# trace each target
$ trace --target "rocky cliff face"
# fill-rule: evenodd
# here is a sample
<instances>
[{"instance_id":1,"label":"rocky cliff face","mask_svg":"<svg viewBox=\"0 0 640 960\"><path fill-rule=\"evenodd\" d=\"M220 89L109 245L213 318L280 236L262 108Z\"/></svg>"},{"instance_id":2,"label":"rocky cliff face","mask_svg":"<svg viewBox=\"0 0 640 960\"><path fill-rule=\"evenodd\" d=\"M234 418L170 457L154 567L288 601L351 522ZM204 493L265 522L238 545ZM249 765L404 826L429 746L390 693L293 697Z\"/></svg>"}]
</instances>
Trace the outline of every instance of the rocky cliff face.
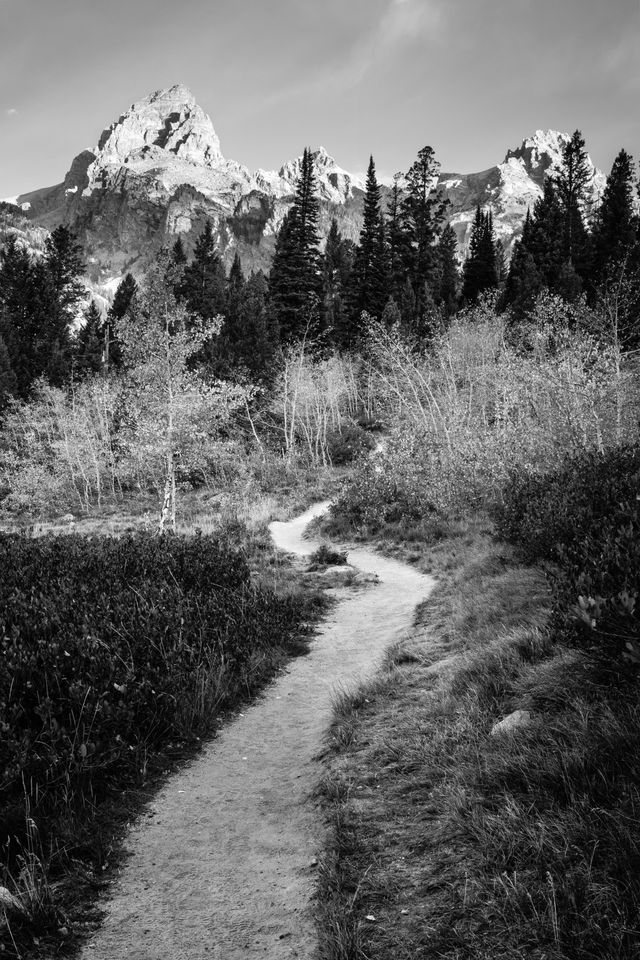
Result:
<instances>
[{"instance_id":1,"label":"rocky cliff face","mask_svg":"<svg viewBox=\"0 0 640 960\"><path fill-rule=\"evenodd\" d=\"M213 124L184 85L177 85L152 94L137 103L102 133L95 148L81 152L74 160L62 184L18 197L17 202L38 224L51 229L63 221L74 226L84 243L93 281L99 282L120 276L126 269L141 270L162 243L181 235L188 250L209 218L214 225L220 249L228 263L239 250L245 270L269 266L279 225L291 204L300 170L300 158L285 164L279 171L250 171L241 164L224 158ZM567 135L540 131L508 154L503 163L477 174L442 174L439 185L450 202L448 216L458 236L461 254L465 251L477 204L493 208L496 230L508 249L521 227L526 211L541 193L544 175L558 166ZM334 216L344 235L356 240L359 234L364 183L341 168L322 147L314 155L319 195L322 203L321 228L326 232ZM604 186L604 176L593 168L591 194L595 201Z\"/></svg>"},{"instance_id":2,"label":"rocky cliff face","mask_svg":"<svg viewBox=\"0 0 640 960\"><path fill-rule=\"evenodd\" d=\"M541 195L545 176L557 172L561 165L563 150L571 137L564 133L538 130L532 137L525 139L519 148L508 151L503 162L481 173L464 175L442 174L440 184L450 203L448 218L456 232L461 250L466 250L477 205L492 209L495 231L509 252L522 227L527 211ZM598 202L607 178L589 161L591 177L588 189L589 207Z\"/></svg>"}]
</instances>

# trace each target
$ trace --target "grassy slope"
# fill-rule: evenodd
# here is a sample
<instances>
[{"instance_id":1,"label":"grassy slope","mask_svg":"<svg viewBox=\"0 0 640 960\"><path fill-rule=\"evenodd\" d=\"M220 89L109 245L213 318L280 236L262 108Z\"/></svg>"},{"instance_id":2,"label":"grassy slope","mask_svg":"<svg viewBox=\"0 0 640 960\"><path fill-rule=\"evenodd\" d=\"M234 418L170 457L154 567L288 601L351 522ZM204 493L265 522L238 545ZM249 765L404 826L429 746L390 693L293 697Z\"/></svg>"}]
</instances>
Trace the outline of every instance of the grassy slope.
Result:
<instances>
[{"instance_id":1,"label":"grassy slope","mask_svg":"<svg viewBox=\"0 0 640 960\"><path fill-rule=\"evenodd\" d=\"M464 541L439 545L440 561L450 571L420 612L414 635L390 653L385 668L373 682L337 704L320 791L331 825L319 904L324 957L334 960L407 960L421 957L555 960L615 960L639 956L640 853L637 817L640 810L637 763L640 717L632 688L614 687L581 652L552 644L548 630L548 593L541 572L518 565L510 549L479 533ZM531 710L532 724L514 733L491 736L492 724L516 708Z\"/></svg>"}]
</instances>

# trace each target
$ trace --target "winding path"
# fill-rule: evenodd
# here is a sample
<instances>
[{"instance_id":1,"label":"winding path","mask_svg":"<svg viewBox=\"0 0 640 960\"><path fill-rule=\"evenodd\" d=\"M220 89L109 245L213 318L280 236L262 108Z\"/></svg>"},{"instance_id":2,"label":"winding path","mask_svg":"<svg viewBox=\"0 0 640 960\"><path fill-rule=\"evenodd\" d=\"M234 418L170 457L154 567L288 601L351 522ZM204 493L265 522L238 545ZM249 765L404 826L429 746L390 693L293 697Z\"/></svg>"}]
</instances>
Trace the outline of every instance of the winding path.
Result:
<instances>
[{"instance_id":1,"label":"winding path","mask_svg":"<svg viewBox=\"0 0 640 960\"><path fill-rule=\"evenodd\" d=\"M322 827L311 794L320 774L315 758L321 748L323 734L330 722L333 690L350 686L374 669L384 650L410 626L416 605L432 590L433 581L405 565L365 549L351 549L348 561L361 570L378 574L381 582L365 589L341 588L335 594L341 599L323 625L307 656L295 659L264 695L229 724L190 766L172 777L155 799L144 818L133 828L126 844L131 854L113 887L104 923L82 952L82 960L265 960L313 959L316 955L316 938L312 907L316 857L320 844ZM278 548L304 557L318 545L302 537L308 522L328 507L319 503L291 522L271 524L272 535Z\"/></svg>"}]
</instances>

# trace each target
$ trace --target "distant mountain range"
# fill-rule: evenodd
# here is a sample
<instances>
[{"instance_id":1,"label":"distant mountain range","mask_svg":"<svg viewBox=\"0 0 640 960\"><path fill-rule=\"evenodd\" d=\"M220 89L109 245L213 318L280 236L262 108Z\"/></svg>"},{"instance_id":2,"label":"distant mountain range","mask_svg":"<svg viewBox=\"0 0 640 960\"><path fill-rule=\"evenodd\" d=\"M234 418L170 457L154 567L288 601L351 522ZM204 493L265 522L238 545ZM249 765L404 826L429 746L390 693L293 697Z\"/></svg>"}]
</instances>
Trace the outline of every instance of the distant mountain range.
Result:
<instances>
[{"instance_id":1,"label":"distant mountain range","mask_svg":"<svg viewBox=\"0 0 640 960\"><path fill-rule=\"evenodd\" d=\"M83 243L93 284L112 287L127 269L139 273L162 243L181 235L188 251L209 217L213 223L221 252L228 263L239 250L245 271L269 267L278 229L292 201L300 167L300 159L288 162L278 171L251 171L240 163L225 159L210 117L199 107L189 88L179 84L154 93L133 105L103 132L95 149L82 151L73 161L63 183L11 198L31 221L49 230L64 222L74 227ZM492 209L496 232L508 251L519 232L528 207L540 196L545 175L559 166L568 134L539 130L517 149L508 151L503 162L482 172L470 174L441 173L438 184L450 202L447 217L456 231L461 257L465 252L477 204ZM363 179L346 171L321 147L314 155L321 206L321 231L325 235L334 216L343 235L357 241L362 221ZM604 188L605 176L591 164L590 203L596 203ZM408 168L415 158L406 158Z\"/></svg>"}]
</instances>

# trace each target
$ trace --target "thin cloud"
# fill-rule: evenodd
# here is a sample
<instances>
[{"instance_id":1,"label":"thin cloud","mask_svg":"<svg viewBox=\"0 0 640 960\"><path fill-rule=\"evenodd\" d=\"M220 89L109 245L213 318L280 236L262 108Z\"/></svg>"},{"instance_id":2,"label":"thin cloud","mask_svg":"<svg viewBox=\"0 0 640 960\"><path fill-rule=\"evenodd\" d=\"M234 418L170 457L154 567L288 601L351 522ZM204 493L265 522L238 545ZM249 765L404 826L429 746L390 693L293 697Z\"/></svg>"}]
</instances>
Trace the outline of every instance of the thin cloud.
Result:
<instances>
[{"instance_id":1,"label":"thin cloud","mask_svg":"<svg viewBox=\"0 0 640 960\"><path fill-rule=\"evenodd\" d=\"M306 82L293 88L288 87L276 92L264 102L262 106L272 106L300 95L319 94L331 91L341 92L358 86L372 70L393 60L403 48L426 37L433 40L439 37L443 23L443 10L440 0L388 0L386 7L377 19L369 23L361 37L355 42L343 63L332 68L329 64Z\"/></svg>"},{"instance_id":2,"label":"thin cloud","mask_svg":"<svg viewBox=\"0 0 640 960\"><path fill-rule=\"evenodd\" d=\"M336 79L341 87L358 85L375 66L392 59L399 50L406 45L427 36L433 38L438 34L442 24L442 9L431 0L391 0L378 22L370 30L355 46L348 61L342 69Z\"/></svg>"},{"instance_id":3,"label":"thin cloud","mask_svg":"<svg viewBox=\"0 0 640 960\"><path fill-rule=\"evenodd\" d=\"M19 112L17 108L8 108L6 111L6 115L10 117L16 116Z\"/></svg>"}]
</instances>

